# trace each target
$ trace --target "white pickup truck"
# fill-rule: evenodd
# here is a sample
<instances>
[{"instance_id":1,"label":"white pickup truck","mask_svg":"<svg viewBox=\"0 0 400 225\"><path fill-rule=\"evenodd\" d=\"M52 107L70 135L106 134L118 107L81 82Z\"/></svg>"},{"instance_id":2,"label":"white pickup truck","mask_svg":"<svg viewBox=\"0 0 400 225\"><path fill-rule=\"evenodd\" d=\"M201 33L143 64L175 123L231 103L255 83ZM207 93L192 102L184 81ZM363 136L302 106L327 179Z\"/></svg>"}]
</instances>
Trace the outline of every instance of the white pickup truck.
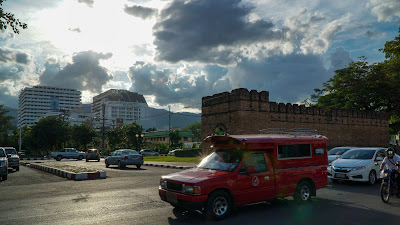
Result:
<instances>
[{"instance_id":1,"label":"white pickup truck","mask_svg":"<svg viewBox=\"0 0 400 225\"><path fill-rule=\"evenodd\" d=\"M52 152L51 151L50 156L55 158L58 162L59 161L64 158L71 159L76 159L81 160L85 158L85 153L72 148L65 148L58 152Z\"/></svg>"}]
</instances>

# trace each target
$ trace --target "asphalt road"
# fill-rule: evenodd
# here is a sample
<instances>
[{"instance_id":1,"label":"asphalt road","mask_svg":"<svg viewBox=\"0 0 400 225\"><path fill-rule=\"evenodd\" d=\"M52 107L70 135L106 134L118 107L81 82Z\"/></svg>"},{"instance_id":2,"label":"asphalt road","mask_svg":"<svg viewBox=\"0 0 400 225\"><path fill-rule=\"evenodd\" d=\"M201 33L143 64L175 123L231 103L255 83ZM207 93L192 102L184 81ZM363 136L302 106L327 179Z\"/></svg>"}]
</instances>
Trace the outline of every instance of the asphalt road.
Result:
<instances>
[{"instance_id":1,"label":"asphalt road","mask_svg":"<svg viewBox=\"0 0 400 225\"><path fill-rule=\"evenodd\" d=\"M310 204L300 205L294 204L292 198L280 199L271 203L262 203L241 207L230 217L223 221L207 221L200 212L189 212L176 210L167 203L161 201L158 195L158 183L161 175L182 170L144 166L139 170L134 166L121 170L115 168L105 168L103 160L99 162L90 162L71 160L63 160L59 163L64 163L102 169L107 172L107 179L79 181L73 181L30 168L21 166L20 171L10 173L8 179L0 182L0 224L325 224L400 224L400 200L396 197L391 198L389 204L385 204L380 200L378 184L372 186L358 183L340 183L317 191L317 196Z\"/></svg>"}]
</instances>

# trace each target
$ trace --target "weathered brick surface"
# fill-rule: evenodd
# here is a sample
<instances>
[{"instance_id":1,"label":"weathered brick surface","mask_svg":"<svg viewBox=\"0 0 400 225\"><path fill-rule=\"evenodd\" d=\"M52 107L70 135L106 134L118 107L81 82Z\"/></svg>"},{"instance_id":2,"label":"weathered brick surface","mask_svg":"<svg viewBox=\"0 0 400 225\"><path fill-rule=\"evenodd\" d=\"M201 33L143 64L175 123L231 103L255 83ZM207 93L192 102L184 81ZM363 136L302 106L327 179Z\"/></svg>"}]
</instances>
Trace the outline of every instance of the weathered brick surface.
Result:
<instances>
[{"instance_id":1,"label":"weathered brick surface","mask_svg":"<svg viewBox=\"0 0 400 225\"><path fill-rule=\"evenodd\" d=\"M259 92L255 90L248 91L247 89L242 88L233 90L231 93L227 92L221 93L211 96L203 97L202 102L202 139L216 132L216 128L230 134L259 134L261 129L272 128L305 128L316 129L319 134L328 137L328 147L343 146L388 146L389 142L389 130L388 115L384 113L337 109L329 109L314 107L306 107L303 105L269 102L269 93L265 91Z\"/></svg>"}]
</instances>

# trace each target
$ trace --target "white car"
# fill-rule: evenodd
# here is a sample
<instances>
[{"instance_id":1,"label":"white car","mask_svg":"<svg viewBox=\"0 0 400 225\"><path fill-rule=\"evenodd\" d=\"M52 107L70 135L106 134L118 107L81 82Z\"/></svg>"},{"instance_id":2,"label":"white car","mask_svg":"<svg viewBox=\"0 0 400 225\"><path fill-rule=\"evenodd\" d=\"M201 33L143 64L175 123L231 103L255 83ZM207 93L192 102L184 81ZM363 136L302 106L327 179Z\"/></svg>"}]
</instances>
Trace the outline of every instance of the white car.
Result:
<instances>
[{"instance_id":1,"label":"white car","mask_svg":"<svg viewBox=\"0 0 400 225\"><path fill-rule=\"evenodd\" d=\"M328 162L330 166L332 162L337 159L341 157L340 156L346 152L351 149L355 148L357 147L337 147L330 149L328 152Z\"/></svg>"},{"instance_id":2,"label":"white car","mask_svg":"<svg viewBox=\"0 0 400 225\"><path fill-rule=\"evenodd\" d=\"M343 180L358 181L363 182L367 182L370 184L374 184L380 176L380 173L378 173L379 167L383 160L385 156L385 152L386 148L376 147L369 147L367 148L358 148L352 149L343 154L340 158L334 161L328 168L328 178L334 179L332 181Z\"/></svg>"}]
</instances>

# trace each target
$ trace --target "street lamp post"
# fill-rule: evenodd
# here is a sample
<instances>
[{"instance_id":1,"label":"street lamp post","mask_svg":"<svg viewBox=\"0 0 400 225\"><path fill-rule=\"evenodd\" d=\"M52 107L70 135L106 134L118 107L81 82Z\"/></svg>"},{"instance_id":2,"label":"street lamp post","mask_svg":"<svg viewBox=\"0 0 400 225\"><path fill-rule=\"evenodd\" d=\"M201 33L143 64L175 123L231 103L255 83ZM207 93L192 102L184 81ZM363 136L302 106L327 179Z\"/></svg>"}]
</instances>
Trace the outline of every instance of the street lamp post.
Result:
<instances>
[{"instance_id":1,"label":"street lamp post","mask_svg":"<svg viewBox=\"0 0 400 225\"><path fill-rule=\"evenodd\" d=\"M139 146L140 148L139 142L140 138L143 139L144 135L142 134L139 135L139 134L134 135L136 136L136 150L139 151L140 151Z\"/></svg>"}]
</instances>

